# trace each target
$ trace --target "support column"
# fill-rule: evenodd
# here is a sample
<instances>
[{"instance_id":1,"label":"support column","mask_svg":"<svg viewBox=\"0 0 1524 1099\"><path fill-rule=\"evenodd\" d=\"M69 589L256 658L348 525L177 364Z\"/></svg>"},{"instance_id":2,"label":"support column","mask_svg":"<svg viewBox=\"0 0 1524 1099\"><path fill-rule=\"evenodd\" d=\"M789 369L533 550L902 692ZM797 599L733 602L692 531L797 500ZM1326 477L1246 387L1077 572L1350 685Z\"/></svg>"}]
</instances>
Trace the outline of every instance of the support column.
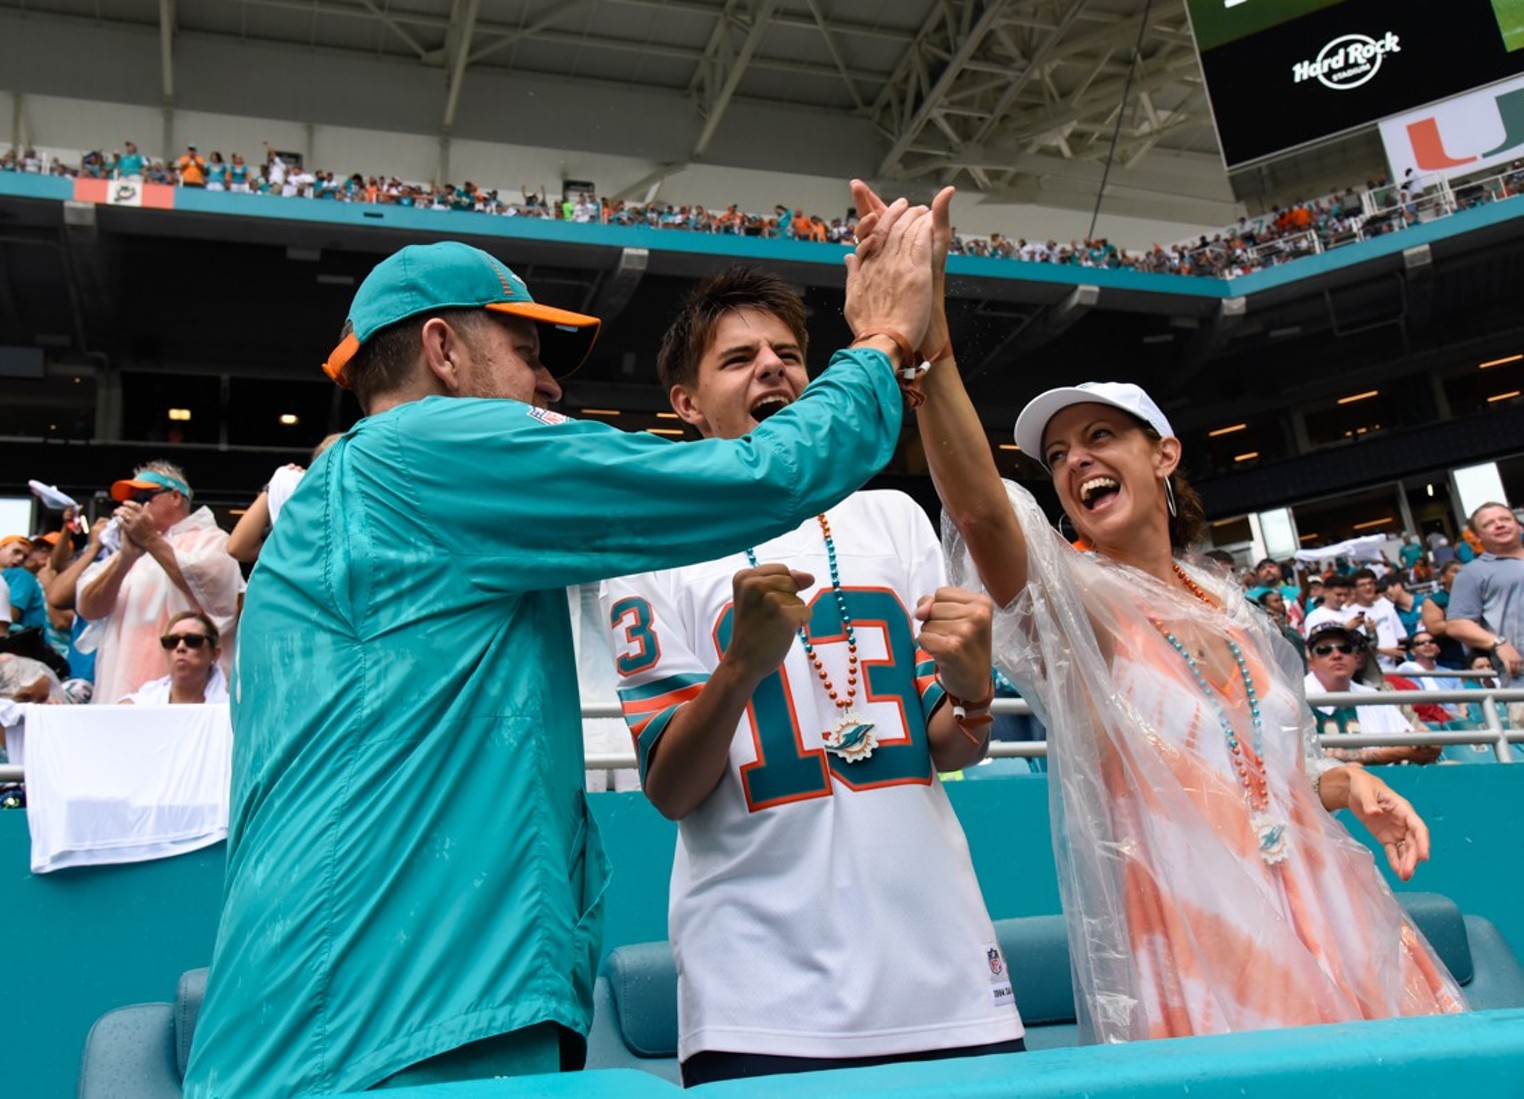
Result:
<instances>
[{"instance_id":1,"label":"support column","mask_svg":"<svg viewBox=\"0 0 1524 1099\"><path fill-rule=\"evenodd\" d=\"M1397 492L1399 515L1403 525L1404 534L1408 533L1419 534L1419 529L1411 510L1405 487L1401 482L1397 482L1395 487Z\"/></svg>"},{"instance_id":2,"label":"support column","mask_svg":"<svg viewBox=\"0 0 1524 1099\"><path fill-rule=\"evenodd\" d=\"M121 374L117 367L103 357L99 363L96 378L95 423L94 437L97 442L117 442L122 438L123 406Z\"/></svg>"}]
</instances>

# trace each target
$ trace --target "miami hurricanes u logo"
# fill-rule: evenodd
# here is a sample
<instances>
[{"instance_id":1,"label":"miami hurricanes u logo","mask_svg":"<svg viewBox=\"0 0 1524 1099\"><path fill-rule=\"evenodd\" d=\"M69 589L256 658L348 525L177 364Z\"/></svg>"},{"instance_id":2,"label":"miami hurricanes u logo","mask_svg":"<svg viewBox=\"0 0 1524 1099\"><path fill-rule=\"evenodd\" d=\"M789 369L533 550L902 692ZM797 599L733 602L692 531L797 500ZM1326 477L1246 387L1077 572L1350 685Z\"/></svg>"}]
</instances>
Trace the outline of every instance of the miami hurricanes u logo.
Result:
<instances>
[{"instance_id":1,"label":"miami hurricanes u logo","mask_svg":"<svg viewBox=\"0 0 1524 1099\"><path fill-rule=\"evenodd\" d=\"M1432 171L1458 167L1485 158L1500 154L1517 146L1524 145L1524 88L1502 94L1495 99L1495 105L1505 130L1504 141L1497 146L1477 155L1454 157L1445 150L1436 117L1431 116L1411 123L1406 127L1419 171Z\"/></svg>"}]
</instances>

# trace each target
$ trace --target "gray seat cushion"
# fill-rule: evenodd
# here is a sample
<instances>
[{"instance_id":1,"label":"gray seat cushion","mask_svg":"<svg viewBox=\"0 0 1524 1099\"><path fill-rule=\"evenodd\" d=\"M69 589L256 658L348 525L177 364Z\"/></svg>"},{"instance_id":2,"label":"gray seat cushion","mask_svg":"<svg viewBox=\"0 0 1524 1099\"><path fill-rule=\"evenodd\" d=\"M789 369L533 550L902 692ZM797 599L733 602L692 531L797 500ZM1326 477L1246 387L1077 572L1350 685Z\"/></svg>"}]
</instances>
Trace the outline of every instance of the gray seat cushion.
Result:
<instances>
[{"instance_id":1,"label":"gray seat cushion","mask_svg":"<svg viewBox=\"0 0 1524 1099\"><path fill-rule=\"evenodd\" d=\"M1026 1027L1075 1024L1076 1014L1067 933L1064 918L1058 915L1006 918L994 922L996 935L1010 972L1018 1010Z\"/></svg>"},{"instance_id":2,"label":"gray seat cushion","mask_svg":"<svg viewBox=\"0 0 1524 1099\"><path fill-rule=\"evenodd\" d=\"M603 976L608 982L620 1031L628 1048L641 1057L675 1057L677 1053L677 975L669 943L664 941L626 945L612 950L602 965Z\"/></svg>"},{"instance_id":3,"label":"gray seat cushion","mask_svg":"<svg viewBox=\"0 0 1524 1099\"><path fill-rule=\"evenodd\" d=\"M178 984L175 1009L175 1030L176 1062L180 1078L184 1077L189 1057L195 1027L206 991L208 968L199 968L182 973Z\"/></svg>"},{"instance_id":4,"label":"gray seat cushion","mask_svg":"<svg viewBox=\"0 0 1524 1099\"><path fill-rule=\"evenodd\" d=\"M1474 964L1465 921L1454 901L1437 893L1411 892L1397 894L1399 901L1458 983L1465 987L1474 978Z\"/></svg>"},{"instance_id":5,"label":"gray seat cushion","mask_svg":"<svg viewBox=\"0 0 1524 1099\"><path fill-rule=\"evenodd\" d=\"M87 1036L77 1092L78 1099L180 1099L182 1089L174 1045L174 1006L167 1003L150 1003L122 1007L109 1012L96 1021Z\"/></svg>"}]
</instances>

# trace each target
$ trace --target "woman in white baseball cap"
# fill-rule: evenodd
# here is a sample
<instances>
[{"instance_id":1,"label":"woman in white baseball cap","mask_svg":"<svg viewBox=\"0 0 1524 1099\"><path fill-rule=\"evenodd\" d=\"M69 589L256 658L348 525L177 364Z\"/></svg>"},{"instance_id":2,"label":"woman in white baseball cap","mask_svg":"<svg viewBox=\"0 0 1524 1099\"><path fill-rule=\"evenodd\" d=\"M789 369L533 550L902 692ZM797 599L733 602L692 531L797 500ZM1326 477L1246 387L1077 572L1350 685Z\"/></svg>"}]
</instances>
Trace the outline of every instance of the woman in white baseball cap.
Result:
<instances>
[{"instance_id":1,"label":"woman in white baseball cap","mask_svg":"<svg viewBox=\"0 0 1524 1099\"><path fill-rule=\"evenodd\" d=\"M936 311L927 345L943 349L925 375L919 430L947 516L951 584L985 588L995 600L995 659L1048 728L1054 841L1074 963L1082 1030L1091 1041L1116 1041L1465 1010L1461 991L1402 912L1362 846L1330 814L1348 807L1380 841L1393 871L1405 881L1428 855L1428 829L1410 805L1371 773L1324 759L1312 732L1297 655L1242 593L1188 555L1204 526L1200 502L1180 475L1181 445L1159 406L1136 384L1099 381L1050 390L1034 398L1016 420L1016 443L1045 466L1079 543L1060 537L1026 489L999 479L984 429L958 377L944 314ZM933 204L940 242L949 238L947 192Z\"/></svg>"}]
</instances>

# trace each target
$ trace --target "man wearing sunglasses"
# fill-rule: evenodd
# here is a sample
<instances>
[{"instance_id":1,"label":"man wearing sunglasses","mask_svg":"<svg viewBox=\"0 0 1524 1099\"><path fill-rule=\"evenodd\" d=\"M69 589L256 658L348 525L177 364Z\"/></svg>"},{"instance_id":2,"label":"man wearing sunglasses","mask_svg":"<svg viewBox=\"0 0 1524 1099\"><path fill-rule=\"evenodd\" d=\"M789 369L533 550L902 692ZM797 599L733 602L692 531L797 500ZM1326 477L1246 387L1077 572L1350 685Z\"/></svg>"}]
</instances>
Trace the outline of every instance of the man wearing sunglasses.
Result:
<instances>
[{"instance_id":1,"label":"man wearing sunglasses","mask_svg":"<svg viewBox=\"0 0 1524 1099\"><path fill-rule=\"evenodd\" d=\"M131 694L119 700L123 704L153 705L219 703L228 701L227 679L217 662L221 654L218 628L209 617L197 611L183 611L173 617L160 641L170 674L145 684Z\"/></svg>"},{"instance_id":2,"label":"man wearing sunglasses","mask_svg":"<svg viewBox=\"0 0 1524 1099\"><path fill-rule=\"evenodd\" d=\"M97 659L93 702L113 703L162 675L164 666L160 642L176 613L195 611L205 614L231 646L241 580L240 569L226 551L227 539L208 508L191 509L192 491L183 472L170 462L153 461L112 485L111 495L120 505L112 516L120 537L120 550L85 570L79 582L76 611L92 623L80 640L82 648L94 642Z\"/></svg>"},{"instance_id":3,"label":"man wearing sunglasses","mask_svg":"<svg viewBox=\"0 0 1524 1099\"><path fill-rule=\"evenodd\" d=\"M1354 679L1368 654L1364 633L1335 623L1326 623L1313 628L1307 639L1309 671L1303 683L1308 694L1349 692L1376 695L1377 690ZM1383 735L1424 731L1422 724L1409 719L1402 707L1387 705L1313 706L1313 717L1321 734L1348 734L1361 733ZM1354 749L1332 748L1324 750L1331 758L1367 764L1396 763L1431 763L1440 756L1439 746L1397 745Z\"/></svg>"}]
</instances>

